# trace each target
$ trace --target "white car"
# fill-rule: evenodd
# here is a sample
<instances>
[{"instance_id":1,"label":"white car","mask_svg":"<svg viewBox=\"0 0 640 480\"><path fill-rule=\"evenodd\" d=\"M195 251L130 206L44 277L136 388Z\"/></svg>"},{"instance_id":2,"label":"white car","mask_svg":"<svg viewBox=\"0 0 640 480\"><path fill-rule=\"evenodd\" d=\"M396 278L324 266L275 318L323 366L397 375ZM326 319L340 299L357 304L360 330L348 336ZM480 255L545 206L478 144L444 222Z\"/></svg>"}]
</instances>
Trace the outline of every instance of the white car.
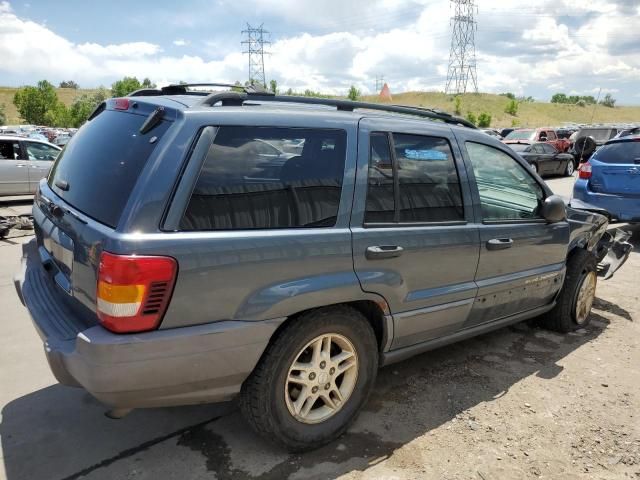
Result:
<instances>
[{"instance_id":1,"label":"white car","mask_svg":"<svg viewBox=\"0 0 640 480\"><path fill-rule=\"evenodd\" d=\"M47 142L24 137L0 135L0 196L26 195L35 193L37 187L40 180L48 175L54 161L60 153L60 148Z\"/></svg>"}]
</instances>

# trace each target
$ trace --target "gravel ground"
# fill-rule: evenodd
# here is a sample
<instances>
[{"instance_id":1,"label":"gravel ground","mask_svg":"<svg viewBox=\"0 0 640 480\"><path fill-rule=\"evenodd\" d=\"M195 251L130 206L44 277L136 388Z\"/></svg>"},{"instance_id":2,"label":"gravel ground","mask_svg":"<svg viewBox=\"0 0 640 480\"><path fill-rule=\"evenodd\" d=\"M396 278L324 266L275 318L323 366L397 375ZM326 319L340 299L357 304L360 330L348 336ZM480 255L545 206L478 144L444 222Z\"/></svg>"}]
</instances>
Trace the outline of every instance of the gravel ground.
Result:
<instances>
[{"instance_id":1,"label":"gravel ground","mask_svg":"<svg viewBox=\"0 0 640 480\"><path fill-rule=\"evenodd\" d=\"M11 244L0 242L0 299L6 307L0 326L0 380L2 463L1 475L11 479L87 478L92 479L155 479L159 478L278 479L399 479L430 478L483 480L525 478L589 479L640 478L640 313L638 277L640 254L634 252L625 266L610 280L599 284L590 326L565 336L537 328L533 323L523 323L431 352L381 370L370 402L348 433L331 445L305 455L288 455L252 433L232 404L138 411L116 422L102 417L103 407L80 390L55 385L40 351L41 345L9 282L20 247L18 238ZM569 194L571 179L553 179L548 182L557 193ZM640 250L640 228L631 239Z\"/></svg>"}]
</instances>

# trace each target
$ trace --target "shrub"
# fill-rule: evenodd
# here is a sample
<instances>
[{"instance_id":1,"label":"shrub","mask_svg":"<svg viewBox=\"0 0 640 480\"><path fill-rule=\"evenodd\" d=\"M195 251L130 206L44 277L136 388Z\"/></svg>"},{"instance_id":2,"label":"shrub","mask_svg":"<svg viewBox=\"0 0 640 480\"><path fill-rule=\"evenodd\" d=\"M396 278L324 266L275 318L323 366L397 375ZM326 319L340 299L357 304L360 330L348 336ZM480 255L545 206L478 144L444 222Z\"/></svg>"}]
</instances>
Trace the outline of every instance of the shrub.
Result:
<instances>
[{"instance_id":1,"label":"shrub","mask_svg":"<svg viewBox=\"0 0 640 480\"><path fill-rule=\"evenodd\" d=\"M610 93L607 93L604 98L600 102L602 105L610 108L614 108L615 106L616 100L614 99Z\"/></svg>"},{"instance_id":2,"label":"shrub","mask_svg":"<svg viewBox=\"0 0 640 480\"><path fill-rule=\"evenodd\" d=\"M507 93L502 93L498 95L503 96L504 96L510 99L514 100L516 98L514 94L510 92L505 92Z\"/></svg>"},{"instance_id":3,"label":"shrub","mask_svg":"<svg viewBox=\"0 0 640 480\"><path fill-rule=\"evenodd\" d=\"M468 112L466 116L466 119L471 123L475 125L477 124L477 119L474 113L472 112Z\"/></svg>"},{"instance_id":4,"label":"shrub","mask_svg":"<svg viewBox=\"0 0 640 480\"><path fill-rule=\"evenodd\" d=\"M492 118L492 116L486 112L481 112L483 113L480 113L477 120L478 120L478 124L477 125L482 128L485 128L490 127Z\"/></svg>"},{"instance_id":5,"label":"shrub","mask_svg":"<svg viewBox=\"0 0 640 480\"><path fill-rule=\"evenodd\" d=\"M357 101L359 98L361 94L360 90L358 89L353 85L352 85L349 90L347 96L349 100L353 101Z\"/></svg>"},{"instance_id":6,"label":"shrub","mask_svg":"<svg viewBox=\"0 0 640 480\"><path fill-rule=\"evenodd\" d=\"M518 103L515 99L511 99L513 100L510 100L505 108L505 113L509 114L513 116L516 116L518 111Z\"/></svg>"},{"instance_id":7,"label":"shrub","mask_svg":"<svg viewBox=\"0 0 640 480\"><path fill-rule=\"evenodd\" d=\"M454 98L454 112L456 115L460 115L462 113L461 110L461 97L458 95L457 94Z\"/></svg>"},{"instance_id":8,"label":"shrub","mask_svg":"<svg viewBox=\"0 0 640 480\"><path fill-rule=\"evenodd\" d=\"M587 102L583 99L581 99L576 102L576 106L582 107L586 107Z\"/></svg>"}]
</instances>

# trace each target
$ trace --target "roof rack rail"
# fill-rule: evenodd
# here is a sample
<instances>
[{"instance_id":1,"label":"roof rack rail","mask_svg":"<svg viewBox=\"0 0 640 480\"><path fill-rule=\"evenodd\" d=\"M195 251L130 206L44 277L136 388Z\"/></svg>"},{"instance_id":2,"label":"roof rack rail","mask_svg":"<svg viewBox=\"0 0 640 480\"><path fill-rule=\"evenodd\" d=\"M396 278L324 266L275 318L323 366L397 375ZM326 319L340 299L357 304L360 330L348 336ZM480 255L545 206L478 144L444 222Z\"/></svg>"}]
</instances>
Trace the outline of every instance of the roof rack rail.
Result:
<instances>
[{"instance_id":1,"label":"roof rack rail","mask_svg":"<svg viewBox=\"0 0 640 480\"><path fill-rule=\"evenodd\" d=\"M356 109L364 109L411 115L441 121L450 124L461 125L470 128L476 129L477 127L467 120L442 111L420 107L411 107L396 105L390 105L335 99L328 99L313 97L287 96L274 95L273 93L266 94L262 92L254 93L250 91L240 92L222 92L212 93L201 100L197 105L206 106L213 106L220 102L223 106L232 105L241 105L246 101L275 102L307 104L330 106L342 111L352 111Z\"/></svg>"},{"instance_id":2,"label":"roof rack rail","mask_svg":"<svg viewBox=\"0 0 640 480\"><path fill-rule=\"evenodd\" d=\"M256 94L273 95L273 93L265 89L259 85L248 85L248 86L225 83L219 83L195 83L173 84L168 85L159 89L155 88L143 88L135 91L129 94L130 97L137 96L179 95L193 95L206 96L211 94L212 92L193 90L188 90L189 87L221 87L230 88L236 91L240 91L249 94Z\"/></svg>"}]
</instances>

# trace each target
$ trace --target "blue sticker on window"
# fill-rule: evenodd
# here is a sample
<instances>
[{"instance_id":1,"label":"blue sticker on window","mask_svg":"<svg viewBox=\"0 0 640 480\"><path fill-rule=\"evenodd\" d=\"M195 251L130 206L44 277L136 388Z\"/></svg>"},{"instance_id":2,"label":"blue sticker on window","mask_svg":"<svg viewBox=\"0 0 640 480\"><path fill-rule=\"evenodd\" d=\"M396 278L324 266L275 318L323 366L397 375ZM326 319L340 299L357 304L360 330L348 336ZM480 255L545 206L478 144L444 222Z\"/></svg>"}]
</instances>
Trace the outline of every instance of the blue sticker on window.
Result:
<instances>
[{"instance_id":1,"label":"blue sticker on window","mask_svg":"<svg viewBox=\"0 0 640 480\"><path fill-rule=\"evenodd\" d=\"M418 160L440 160L440 161L448 159L447 154L440 151L431 149L425 150L419 150L405 149L404 156L409 159Z\"/></svg>"}]
</instances>

